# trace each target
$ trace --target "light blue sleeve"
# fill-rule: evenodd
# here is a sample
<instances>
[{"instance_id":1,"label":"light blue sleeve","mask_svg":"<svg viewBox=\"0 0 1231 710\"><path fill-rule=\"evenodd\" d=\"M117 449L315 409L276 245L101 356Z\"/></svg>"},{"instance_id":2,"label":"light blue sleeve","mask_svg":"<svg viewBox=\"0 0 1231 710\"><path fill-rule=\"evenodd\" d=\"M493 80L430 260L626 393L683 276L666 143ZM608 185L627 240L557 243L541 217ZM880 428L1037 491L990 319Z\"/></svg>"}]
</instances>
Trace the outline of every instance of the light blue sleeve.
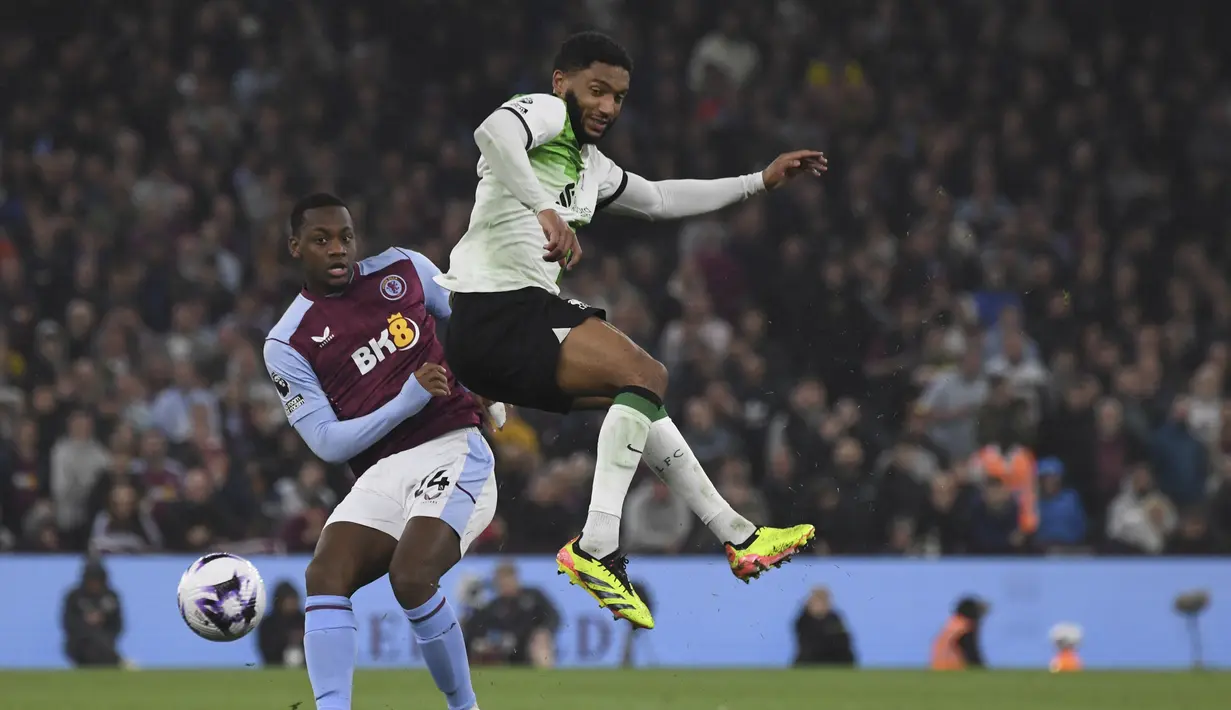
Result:
<instances>
[{"instance_id":1,"label":"light blue sleeve","mask_svg":"<svg viewBox=\"0 0 1231 710\"><path fill-rule=\"evenodd\" d=\"M312 451L322 460L332 463L345 462L378 442L398 425L424 408L432 397L412 376L399 394L377 410L358 418L342 421L338 419L311 368L303 357L287 344L274 340L267 340L265 346L266 363L283 403L289 421Z\"/></svg>"},{"instance_id":2,"label":"light blue sleeve","mask_svg":"<svg viewBox=\"0 0 1231 710\"><path fill-rule=\"evenodd\" d=\"M267 339L264 344L263 352L267 370L279 395L289 423L294 427L304 417L321 409L332 409L315 373L305 358L287 343L279 340Z\"/></svg>"},{"instance_id":3,"label":"light blue sleeve","mask_svg":"<svg viewBox=\"0 0 1231 710\"><path fill-rule=\"evenodd\" d=\"M401 250L405 252L412 262L422 284L425 296L425 304L428 311L438 320L447 320L451 315L451 307L449 303L450 292L435 282L434 277L442 273L432 261L422 254L411 250Z\"/></svg>"}]
</instances>

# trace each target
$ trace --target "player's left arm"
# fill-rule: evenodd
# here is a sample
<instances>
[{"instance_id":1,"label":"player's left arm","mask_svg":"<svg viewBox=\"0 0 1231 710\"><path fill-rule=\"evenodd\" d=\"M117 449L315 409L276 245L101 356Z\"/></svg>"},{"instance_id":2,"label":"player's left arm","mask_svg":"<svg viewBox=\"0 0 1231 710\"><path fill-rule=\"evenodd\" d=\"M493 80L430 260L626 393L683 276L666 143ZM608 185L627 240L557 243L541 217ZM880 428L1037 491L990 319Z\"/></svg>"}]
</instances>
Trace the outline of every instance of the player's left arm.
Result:
<instances>
[{"instance_id":1,"label":"player's left arm","mask_svg":"<svg viewBox=\"0 0 1231 710\"><path fill-rule=\"evenodd\" d=\"M310 364L290 345L279 340L267 339L264 346L265 361L280 396L289 423L318 458L330 463L342 463L354 457L388 435L397 425L422 410L433 397L413 375L394 398L370 413L353 419L339 420Z\"/></svg>"},{"instance_id":2,"label":"player's left arm","mask_svg":"<svg viewBox=\"0 0 1231 710\"><path fill-rule=\"evenodd\" d=\"M780 155L762 172L733 177L708 180L683 179L679 180L650 181L633 173L627 172L610 162L608 176L600 190L598 208L607 208L613 213L650 220L683 218L712 212L741 201L767 189L773 189L800 175L818 176L827 170L827 160L823 154L816 151L796 151Z\"/></svg>"}]
</instances>

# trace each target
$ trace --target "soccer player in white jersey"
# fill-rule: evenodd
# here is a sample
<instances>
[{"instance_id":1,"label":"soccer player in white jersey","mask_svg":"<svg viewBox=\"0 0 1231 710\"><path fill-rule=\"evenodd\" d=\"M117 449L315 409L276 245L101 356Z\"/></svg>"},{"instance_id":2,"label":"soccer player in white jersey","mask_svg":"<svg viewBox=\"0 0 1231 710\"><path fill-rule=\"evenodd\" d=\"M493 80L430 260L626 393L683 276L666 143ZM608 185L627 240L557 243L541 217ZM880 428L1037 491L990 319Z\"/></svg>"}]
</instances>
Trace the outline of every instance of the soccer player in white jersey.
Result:
<instances>
[{"instance_id":1,"label":"soccer player in white jersey","mask_svg":"<svg viewBox=\"0 0 1231 710\"><path fill-rule=\"evenodd\" d=\"M603 408L608 412L600 429L590 510L581 535L566 544L557 555L559 569L615 615L643 628L653 628L651 612L626 578L627 560L618 552L620 519L625 496L639 463L644 460L723 542L734 574L745 582L801 551L816 535L812 524L782 529L758 526L736 513L716 490L662 405L668 381L666 368L606 321L603 310L559 298L558 280L582 255L574 230L589 223L599 209L646 219L679 218L716 211L801 175L820 175L827 167L822 153L801 150L779 156L763 172L715 180L674 180L651 182L616 165L596 147L617 118L630 84L631 59L619 44L602 34L587 31L567 39L555 60L551 93L516 96L495 110L474 133L481 155L476 200L468 230L451 253L449 271L435 279L452 293L452 323L446 335L446 355L460 381L484 398L551 412Z\"/></svg>"}]
</instances>

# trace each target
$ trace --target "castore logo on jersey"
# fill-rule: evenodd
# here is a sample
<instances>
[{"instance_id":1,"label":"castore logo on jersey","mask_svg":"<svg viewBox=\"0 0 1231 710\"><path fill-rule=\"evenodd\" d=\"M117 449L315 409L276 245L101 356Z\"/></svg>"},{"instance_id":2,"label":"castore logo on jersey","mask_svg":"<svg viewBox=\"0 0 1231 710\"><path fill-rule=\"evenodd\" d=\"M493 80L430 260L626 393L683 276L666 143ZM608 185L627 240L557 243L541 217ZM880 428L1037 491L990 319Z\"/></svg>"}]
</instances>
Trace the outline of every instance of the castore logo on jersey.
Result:
<instances>
[{"instance_id":1,"label":"castore logo on jersey","mask_svg":"<svg viewBox=\"0 0 1231 710\"><path fill-rule=\"evenodd\" d=\"M311 336L312 341L322 348L331 341L334 337L329 326L326 326L321 336Z\"/></svg>"},{"instance_id":2,"label":"castore logo on jersey","mask_svg":"<svg viewBox=\"0 0 1231 710\"><path fill-rule=\"evenodd\" d=\"M361 375L366 375L388 356L398 351L409 350L418 343L420 336L419 326L413 321L404 317L401 313L396 313L388 317L388 326L376 337L369 340L367 345L359 348L351 356Z\"/></svg>"}]
</instances>

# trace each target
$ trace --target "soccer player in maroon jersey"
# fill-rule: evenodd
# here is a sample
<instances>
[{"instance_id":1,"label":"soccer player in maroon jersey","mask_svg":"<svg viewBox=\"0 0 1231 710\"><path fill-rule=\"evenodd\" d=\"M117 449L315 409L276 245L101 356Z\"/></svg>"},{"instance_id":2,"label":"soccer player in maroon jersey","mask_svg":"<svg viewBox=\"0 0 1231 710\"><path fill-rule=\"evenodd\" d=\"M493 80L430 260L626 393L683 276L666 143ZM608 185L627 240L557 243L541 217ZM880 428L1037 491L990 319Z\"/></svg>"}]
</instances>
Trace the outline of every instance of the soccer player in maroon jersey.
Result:
<instances>
[{"instance_id":1,"label":"soccer player in maroon jersey","mask_svg":"<svg viewBox=\"0 0 1231 710\"><path fill-rule=\"evenodd\" d=\"M358 631L350 599L354 592L388 573L395 596L404 609L428 667L450 710L477 708L460 624L438 583L492 519L496 505L494 458L480 431L481 406L458 384L445 363L435 324L451 315L447 292L432 280L440 271L423 255L397 247L357 262L358 240L350 213L340 198L316 193L296 203L290 217L289 252L303 267L303 289L265 339L264 357L290 423L319 457L332 463L348 462L358 481L329 517L306 573L306 662L318 710L350 710Z\"/></svg>"}]
</instances>

